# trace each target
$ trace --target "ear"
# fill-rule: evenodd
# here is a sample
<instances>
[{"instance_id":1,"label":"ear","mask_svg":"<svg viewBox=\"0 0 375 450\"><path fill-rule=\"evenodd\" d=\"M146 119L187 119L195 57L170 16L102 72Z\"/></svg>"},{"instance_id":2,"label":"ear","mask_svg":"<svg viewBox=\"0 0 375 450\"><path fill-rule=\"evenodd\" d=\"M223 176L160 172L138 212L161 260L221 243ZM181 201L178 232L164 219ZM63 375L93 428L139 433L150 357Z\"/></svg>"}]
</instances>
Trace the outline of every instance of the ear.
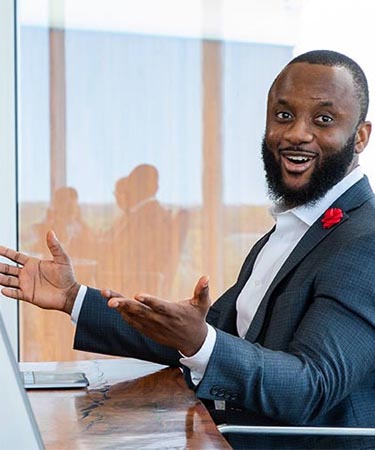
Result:
<instances>
[{"instance_id":1,"label":"ear","mask_svg":"<svg viewBox=\"0 0 375 450\"><path fill-rule=\"evenodd\" d=\"M358 154L362 153L362 152L368 144L371 133L372 127L372 123L369 121L365 121L358 125L357 132L356 130L355 149L355 153Z\"/></svg>"}]
</instances>

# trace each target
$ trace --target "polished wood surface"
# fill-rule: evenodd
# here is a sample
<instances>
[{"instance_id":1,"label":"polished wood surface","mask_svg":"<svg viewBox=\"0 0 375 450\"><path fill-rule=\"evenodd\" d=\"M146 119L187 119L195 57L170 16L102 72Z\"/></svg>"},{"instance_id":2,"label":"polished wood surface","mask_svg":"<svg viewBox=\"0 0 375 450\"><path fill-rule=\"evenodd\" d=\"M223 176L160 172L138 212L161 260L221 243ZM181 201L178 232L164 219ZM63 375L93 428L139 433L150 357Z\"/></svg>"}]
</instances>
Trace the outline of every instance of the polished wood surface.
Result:
<instances>
[{"instance_id":1,"label":"polished wood surface","mask_svg":"<svg viewBox=\"0 0 375 450\"><path fill-rule=\"evenodd\" d=\"M21 363L21 369L81 371L85 372L90 382L89 389L28 391L32 406L46 449L163 449L218 450L231 448L219 432L206 409L186 385L180 370L128 358L55 363Z\"/></svg>"}]
</instances>

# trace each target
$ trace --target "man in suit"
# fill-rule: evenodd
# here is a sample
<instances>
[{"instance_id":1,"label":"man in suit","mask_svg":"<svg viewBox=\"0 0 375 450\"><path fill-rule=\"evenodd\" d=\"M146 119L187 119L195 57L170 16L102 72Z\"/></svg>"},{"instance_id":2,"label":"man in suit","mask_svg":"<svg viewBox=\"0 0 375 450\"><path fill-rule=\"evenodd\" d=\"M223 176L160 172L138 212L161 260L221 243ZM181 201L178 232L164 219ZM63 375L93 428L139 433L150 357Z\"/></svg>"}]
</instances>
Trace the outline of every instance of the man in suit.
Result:
<instances>
[{"instance_id":1,"label":"man in suit","mask_svg":"<svg viewBox=\"0 0 375 450\"><path fill-rule=\"evenodd\" d=\"M69 259L51 231L46 238L54 260L44 262L1 246L0 254L21 265L0 264L0 281L4 295L69 313L77 323L75 347L82 350L136 357L183 368L187 382L207 404L216 420L228 423L255 424L370 427L375 425L375 197L358 164L358 156L368 144L372 124L366 120L368 105L368 90L366 78L359 66L345 55L329 51L312 51L299 56L290 62L275 79L269 91L266 127L262 150L270 193L276 203L272 211L277 225L255 245L244 262L236 283L210 307L207 276L198 281L192 298L178 303L169 303L144 293L130 299L109 290L99 291L79 285L73 275ZM234 448L375 449L374 438L316 437L287 439L283 437L232 435L229 439Z\"/></svg>"},{"instance_id":2,"label":"man in suit","mask_svg":"<svg viewBox=\"0 0 375 450\"><path fill-rule=\"evenodd\" d=\"M100 238L99 256L98 285L107 285L121 292L125 290L129 295L135 293L140 285L146 290L157 295L162 295L163 282L168 269L168 255L171 249L172 217L172 212L161 204L156 197L159 186L159 175L156 167L148 164L142 164L135 167L128 176L122 178L116 182L115 194L117 204L122 211L121 215L107 231Z\"/></svg>"}]
</instances>

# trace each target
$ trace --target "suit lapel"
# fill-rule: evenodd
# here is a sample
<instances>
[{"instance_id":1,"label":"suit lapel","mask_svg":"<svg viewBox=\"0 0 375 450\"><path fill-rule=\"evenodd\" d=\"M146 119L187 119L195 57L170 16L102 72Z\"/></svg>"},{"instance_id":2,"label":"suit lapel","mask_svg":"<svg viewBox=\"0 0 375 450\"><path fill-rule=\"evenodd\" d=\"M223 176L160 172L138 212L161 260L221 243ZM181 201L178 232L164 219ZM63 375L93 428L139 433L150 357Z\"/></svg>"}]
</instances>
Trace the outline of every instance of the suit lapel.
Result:
<instances>
[{"instance_id":1,"label":"suit lapel","mask_svg":"<svg viewBox=\"0 0 375 450\"><path fill-rule=\"evenodd\" d=\"M246 335L246 339L253 342L257 339L263 325L272 294L277 285L305 258L312 250L336 228L347 220L348 216L346 214L339 224L327 230L322 227L320 221L316 222L307 232L292 252L279 271L272 282L263 299L252 322Z\"/></svg>"},{"instance_id":2,"label":"suit lapel","mask_svg":"<svg viewBox=\"0 0 375 450\"><path fill-rule=\"evenodd\" d=\"M283 265L272 282L263 299L252 322L246 335L246 339L252 342L255 342L261 331L265 318L272 294L277 285L315 248L318 244L341 226L350 217L348 213L354 209L359 207L366 201L373 197L374 195L366 177L364 177L338 199L335 201L331 207L339 208L344 211L344 217L338 224L328 229L324 229L320 218L315 222L306 233L297 245Z\"/></svg>"},{"instance_id":3,"label":"suit lapel","mask_svg":"<svg viewBox=\"0 0 375 450\"><path fill-rule=\"evenodd\" d=\"M248 279L253 269L254 264L259 253L263 247L268 241L271 235L275 231L276 226L272 226L274 227L260 239L256 243L251 250L244 263L237 280L236 286L239 292L242 290Z\"/></svg>"}]
</instances>

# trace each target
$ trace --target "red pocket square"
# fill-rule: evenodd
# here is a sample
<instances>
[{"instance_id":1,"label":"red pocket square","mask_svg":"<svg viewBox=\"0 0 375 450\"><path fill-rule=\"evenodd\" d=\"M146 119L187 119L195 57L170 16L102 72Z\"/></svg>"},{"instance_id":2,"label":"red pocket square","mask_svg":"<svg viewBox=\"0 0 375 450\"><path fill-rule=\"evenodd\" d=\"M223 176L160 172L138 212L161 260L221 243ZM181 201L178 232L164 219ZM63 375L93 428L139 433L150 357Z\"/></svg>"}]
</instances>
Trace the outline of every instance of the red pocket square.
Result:
<instances>
[{"instance_id":1,"label":"red pocket square","mask_svg":"<svg viewBox=\"0 0 375 450\"><path fill-rule=\"evenodd\" d=\"M330 208L325 212L323 218L321 219L322 225L323 223L323 228L327 229L330 228L335 225L341 221L344 215L342 210L338 208Z\"/></svg>"}]
</instances>

